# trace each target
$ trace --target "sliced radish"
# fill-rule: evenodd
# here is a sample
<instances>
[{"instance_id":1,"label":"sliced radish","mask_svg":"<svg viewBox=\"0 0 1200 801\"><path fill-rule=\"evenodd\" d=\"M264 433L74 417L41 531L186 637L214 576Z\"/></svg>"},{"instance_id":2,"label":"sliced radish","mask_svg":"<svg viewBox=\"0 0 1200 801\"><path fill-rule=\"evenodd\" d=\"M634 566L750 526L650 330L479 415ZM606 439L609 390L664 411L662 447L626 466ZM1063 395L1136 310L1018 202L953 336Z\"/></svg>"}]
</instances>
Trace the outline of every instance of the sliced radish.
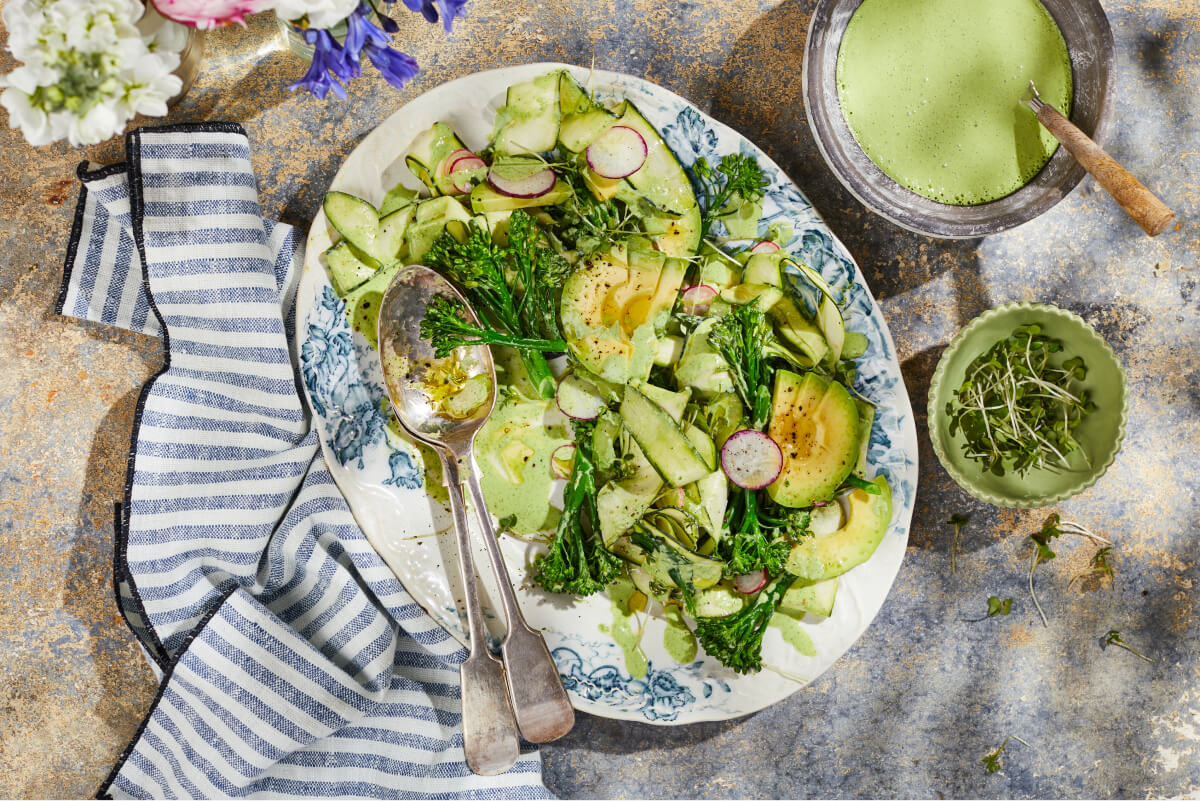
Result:
<instances>
[{"instance_id":1,"label":"sliced radish","mask_svg":"<svg viewBox=\"0 0 1200 801\"><path fill-rule=\"evenodd\" d=\"M754 245L749 251L754 254L777 252L782 248L776 243L769 240L763 240Z\"/></svg>"},{"instance_id":2,"label":"sliced radish","mask_svg":"<svg viewBox=\"0 0 1200 801\"><path fill-rule=\"evenodd\" d=\"M765 586L769 578L766 568L757 571L740 575L734 579L734 585L736 590L740 593L749 595L757 592Z\"/></svg>"},{"instance_id":3,"label":"sliced radish","mask_svg":"<svg viewBox=\"0 0 1200 801\"><path fill-rule=\"evenodd\" d=\"M629 176L642 167L646 160L648 152L646 141L640 133L631 127L620 125L614 125L601 134L586 150L586 156L589 167L600 176L609 179L619 179Z\"/></svg>"},{"instance_id":4,"label":"sliced radish","mask_svg":"<svg viewBox=\"0 0 1200 801\"><path fill-rule=\"evenodd\" d=\"M555 478L562 479L568 479L573 471L576 445L572 442L561 446L551 453L551 471Z\"/></svg>"},{"instance_id":5,"label":"sliced radish","mask_svg":"<svg viewBox=\"0 0 1200 801\"><path fill-rule=\"evenodd\" d=\"M689 286L681 292L681 311L686 314L695 315L702 315L706 314L712 302L719 296L716 289L707 285Z\"/></svg>"},{"instance_id":6,"label":"sliced radish","mask_svg":"<svg viewBox=\"0 0 1200 801\"><path fill-rule=\"evenodd\" d=\"M449 176L455 189L460 192L468 192L472 187L473 180L481 175L487 167L486 162L477 157L465 157L457 160L450 171Z\"/></svg>"},{"instance_id":7,"label":"sliced radish","mask_svg":"<svg viewBox=\"0 0 1200 801\"><path fill-rule=\"evenodd\" d=\"M476 154L469 150L460 148L450 153L442 162L444 174L449 174L453 171L457 161L464 158L479 158Z\"/></svg>"},{"instance_id":8,"label":"sliced radish","mask_svg":"<svg viewBox=\"0 0 1200 801\"><path fill-rule=\"evenodd\" d=\"M571 372L561 380L556 391L556 400L559 408L566 416L579 420L592 420L599 416L607 405L598 388Z\"/></svg>"},{"instance_id":9,"label":"sliced radish","mask_svg":"<svg viewBox=\"0 0 1200 801\"><path fill-rule=\"evenodd\" d=\"M730 436L722 446L720 454L721 467L732 483L744 489L756 490L764 488L773 482L780 474L783 464L783 456L778 444L765 433L751 429L739 431Z\"/></svg>"},{"instance_id":10,"label":"sliced radish","mask_svg":"<svg viewBox=\"0 0 1200 801\"><path fill-rule=\"evenodd\" d=\"M523 198L539 197L549 192L557 182L557 177L554 171L549 168L532 171L525 169L504 169L493 166L487 176L488 183L499 193L510 197Z\"/></svg>"}]
</instances>

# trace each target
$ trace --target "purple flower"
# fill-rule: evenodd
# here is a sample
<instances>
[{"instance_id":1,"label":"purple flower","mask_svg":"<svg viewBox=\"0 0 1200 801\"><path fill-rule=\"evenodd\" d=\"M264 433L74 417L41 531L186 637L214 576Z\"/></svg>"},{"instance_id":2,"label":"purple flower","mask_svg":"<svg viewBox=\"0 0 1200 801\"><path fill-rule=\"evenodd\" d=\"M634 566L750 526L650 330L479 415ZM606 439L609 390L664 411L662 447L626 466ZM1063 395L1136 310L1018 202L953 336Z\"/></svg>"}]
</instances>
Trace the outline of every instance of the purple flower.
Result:
<instances>
[{"instance_id":1,"label":"purple flower","mask_svg":"<svg viewBox=\"0 0 1200 801\"><path fill-rule=\"evenodd\" d=\"M342 100L346 95L342 82L360 76L362 59L365 55L391 85L399 89L419 72L417 62L411 57L390 47L389 33L398 30L397 24L365 0L344 20L345 32L340 43L328 30L297 29L308 43L314 47L313 61L304 77L289 88L293 90L302 86L318 97L323 99L330 90ZM465 0L438 0L448 12L460 13ZM405 0L406 5L421 0ZM435 10L433 20L438 18Z\"/></svg>"},{"instance_id":2,"label":"purple flower","mask_svg":"<svg viewBox=\"0 0 1200 801\"><path fill-rule=\"evenodd\" d=\"M439 17L439 10L446 32L452 31L452 18L462 16L467 0L403 0L406 7L415 12L420 12L430 22L436 22Z\"/></svg>"}]
</instances>

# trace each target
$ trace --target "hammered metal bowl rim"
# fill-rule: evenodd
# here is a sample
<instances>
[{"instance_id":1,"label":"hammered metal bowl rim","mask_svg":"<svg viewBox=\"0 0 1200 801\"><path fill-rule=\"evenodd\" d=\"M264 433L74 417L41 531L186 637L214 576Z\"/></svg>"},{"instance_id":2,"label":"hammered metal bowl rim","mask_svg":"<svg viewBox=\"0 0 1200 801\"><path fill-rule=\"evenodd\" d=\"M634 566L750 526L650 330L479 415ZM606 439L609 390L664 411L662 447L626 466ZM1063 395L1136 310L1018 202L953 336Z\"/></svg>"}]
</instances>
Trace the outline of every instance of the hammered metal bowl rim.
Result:
<instances>
[{"instance_id":1,"label":"hammered metal bowl rim","mask_svg":"<svg viewBox=\"0 0 1200 801\"><path fill-rule=\"evenodd\" d=\"M974 497L989 504L1006 508L1034 509L1053 505L1083 492L1104 476L1120 451L1124 441L1129 401L1128 394L1128 381L1120 361L1105 339L1082 317L1066 309L1050 304L1027 302L1010 302L994 307L975 318L956 335L940 358L931 380L927 401L928 434L936 455L942 466L956 483ZM1116 366L1120 382L1122 405L1112 451L1106 462L1096 466L1077 484L1050 495L1018 498L998 494L978 487L954 465L946 453L947 443L942 443L939 426L934 422L944 417L944 412L936 401L950 361L975 331L992 319L1017 312L1035 310L1065 319L1077 325L1082 335L1092 337Z\"/></svg>"},{"instance_id":2,"label":"hammered metal bowl rim","mask_svg":"<svg viewBox=\"0 0 1200 801\"><path fill-rule=\"evenodd\" d=\"M1014 192L987 203L964 207L938 203L908 190L882 171L864 152L840 116L840 101L835 104L836 122L823 103L818 104L820 113L814 114L813 89L810 84L811 62L818 57L815 44L830 17L830 7L844 0L818 0L810 18L802 56L801 75L802 99L810 131L825 164L847 191L867 209L901 228L926 236L947 239L973 239L1004 232L1037 218L1066 198L1086 175L1085 169L1060 147L1036 176ZM1099 0L1069 0L1078 12L1088 14L1097 24L1100 42L1088 42L1096 49L1091 58L1101 63L1104 81L1097 101L1099 112L1090 137L1102 147L1106 141L1115 105L1116 79L1116 52L1110 22ZM1010 205L1013 198L1021 197L1023 202L1014 208L983 222L957 221L899 206L891 211L880 204L889 198L881 187L891 187L907 198L905 205L931 205L952 215L954 209L985 209L1003 204ZM865 160L866 177L840 166L830 150L835 146L828 140L844 143ZM1058 191L1033 193L1031 189L1040 175L1061 160L1066 162L1059 182L1047 186ZM1072 57L1072 77L1077 82L1075 52L1067 45ZM1073 96L1069 118L1076 119L1074 106L1078 98ZM881 203L871 197L879 194ZM840 50L840 34L836 46Z\"/></svg>"}]
</instances>

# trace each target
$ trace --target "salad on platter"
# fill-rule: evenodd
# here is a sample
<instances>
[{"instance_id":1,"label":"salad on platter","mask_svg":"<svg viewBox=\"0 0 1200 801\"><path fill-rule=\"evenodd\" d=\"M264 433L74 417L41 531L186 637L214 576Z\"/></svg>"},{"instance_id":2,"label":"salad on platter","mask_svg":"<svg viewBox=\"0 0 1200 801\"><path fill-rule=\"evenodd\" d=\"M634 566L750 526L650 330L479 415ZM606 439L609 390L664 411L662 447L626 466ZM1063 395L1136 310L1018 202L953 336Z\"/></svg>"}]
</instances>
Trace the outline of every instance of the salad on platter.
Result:
<instances>
[{"instance_id":1,"label":"salad on platter","mask_svg":"<svg viewBox=\"0 0 1200 801\"><path fill-rule=\"evenodd\" d=\"M764 173L752 154L735 153L683 167L658 131L629 99L601 100L564 69L510 86L487 147L472 152L448 123L438 122L415 138L404 161L425 192L395 186L377 206L341 191L326 193L323 212L340 237L322 256L351 326L374 346L379 300L395 273L405 264L424 263L450 278L474 306L477 325L457 302L440 298L425 310L421 330L438 354L431 393L446 417L469 417L491 393L457 364L456 348L477 344L493 346L500 384L496 409L476 439L476 465L488 505L504 533L543 544L527 578L550 593L583 597L603 592L630 611L647 611L667 619L680 662L694 658L698 648L739 674L761 670L763 634L775 617L830 616L841 575L872 557L893 519L891 489L866 458L876 407L854 391L855 361L867 348L866 336L846 328L838 292L816 271L780 247L792 234L778 219L762 233Z\"/></svg>"}]
</instances>

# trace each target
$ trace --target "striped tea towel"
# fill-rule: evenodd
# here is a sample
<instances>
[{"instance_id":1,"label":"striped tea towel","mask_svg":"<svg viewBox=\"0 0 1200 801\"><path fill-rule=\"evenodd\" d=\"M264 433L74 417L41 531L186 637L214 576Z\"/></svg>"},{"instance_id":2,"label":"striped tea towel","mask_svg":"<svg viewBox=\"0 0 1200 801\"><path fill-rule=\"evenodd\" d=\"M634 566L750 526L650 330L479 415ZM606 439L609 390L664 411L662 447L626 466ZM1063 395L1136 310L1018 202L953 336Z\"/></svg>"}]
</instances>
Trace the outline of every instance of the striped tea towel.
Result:
<instances>
[{"instance_id":1,"label":"striped tea towel","mask_svg":"<svg viewBox=\"0 0 1200 801\"><path fill-rule=\"evenodd\" d=\"M199 124L140 129L126 137L126 163L78 172L83 183L68 250L58 312L163 337L166 365L146 385L137 404L124 502L118 507L114 567L118 605L162 681L152 709L99 792L114 797L303 796L545 798L537 752L528 748L512 770L500 777L475 777L463 761L457 664L466 652L417 605L366 541L327 471L300 394L291 343L296 266L302 262L296 230L261 217L246 135L237 124Z\"/></svg>"}]
</instances>

